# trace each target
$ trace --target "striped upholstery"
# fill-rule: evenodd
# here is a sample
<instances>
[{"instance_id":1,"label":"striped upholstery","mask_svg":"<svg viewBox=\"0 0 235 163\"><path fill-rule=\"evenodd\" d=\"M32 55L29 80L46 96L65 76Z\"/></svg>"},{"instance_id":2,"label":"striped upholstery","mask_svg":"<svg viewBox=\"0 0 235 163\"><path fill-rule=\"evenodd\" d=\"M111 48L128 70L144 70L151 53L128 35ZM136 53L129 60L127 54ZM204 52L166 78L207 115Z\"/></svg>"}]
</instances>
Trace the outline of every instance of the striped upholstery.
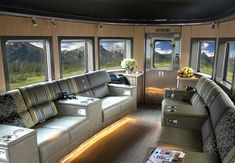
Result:
<instances>
[{"instance_id":1,"label":"striped upholstery","mask_svg":"<svg viewBox=\"0 0 235 163\"><path fill-rule=\"evenodd\" d=\"M53 100L55 100L59 99L60 95L60 90L58 84L55 82L48 82L50 83L46 83L40 84L27 86L25 87L19 88L21 92L29 111L31 116L33 120L33 124L36 125L58 114L54 103Z\"/></svg>"},{"instance_id":2,"label":"striped upholstery","mask_svg":"<svg viewBox=\"0 0 235 163\"><path fill-rule=\"evenodd\" d=\"M76 83L74 82L76 81L70 78L65 78L67 79L63 79L58 81L61 91L62 92L67 92L67 94L77 94L79 89L78 88Z\"/></svg>"},{"instance_id":3,"label":"striped upholstery","mask_svg":"<svg viewBox=\"0 0 235 163\"><path fill-rule=\"evenodd\" d=\"M48 99L52 100L55 101L53 100L58 100L61 96L61 91L59 85L57 81L52 81L54 82L48 82L44 84L46 91L48 95Z\"/></svg>"},{"instance_id":4,"label":"striped upholstery","mask_svg":"<svg viewBox=\"0 0 235 163\"><path fill-rule=\"evenodd\" d=\"M29 110L30 113L32 118L35 125L39 123L41 123L50 118L55 117L53 116L57 115L57 110L55 105L54 102L47 102L49 103L45 103L41 105L34 107Z\"/></svg>"},{"instance_id":5,"label":"striped upholstery","mask_svg":"<svg viewBox=\"0 0 235 163\"><path fill-rule=\"evenodd\" d=\"M92 97L94 96L92 91L91 90L88 80L86 75L78 75L80 76L75 76L77 77L63 79L58 81L61 91L62 92L67 92L67 94L71 94L80 95L88 97Z\"/></svg>"},{"instance_id":6,"label":"striped upholstery","mask_svg":"<svg viewBox=\"0 0 235 163\"><path fill-rule=\"evenodd\" d=\"M39 105L40 104L42 104L46 102L50 101L49 94L47 92L45 85L38 84L36 85L32 85L24 87L19 88L21 92L26 104L28 108Z\"/></svg>"}]
</instances>

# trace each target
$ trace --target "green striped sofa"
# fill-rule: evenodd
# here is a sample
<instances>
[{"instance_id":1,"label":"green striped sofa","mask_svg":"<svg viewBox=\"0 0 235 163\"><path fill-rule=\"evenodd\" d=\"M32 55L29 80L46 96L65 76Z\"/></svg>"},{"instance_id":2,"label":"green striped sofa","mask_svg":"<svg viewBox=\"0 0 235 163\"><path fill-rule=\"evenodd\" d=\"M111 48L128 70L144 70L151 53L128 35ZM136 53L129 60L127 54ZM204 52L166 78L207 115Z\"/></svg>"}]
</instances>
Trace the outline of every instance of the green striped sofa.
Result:
<instances>
[{"instance_id":1,"label":"green striped sofa","mask_svg":"<svg viewBox=\"0 0 235 163\"><path fill-rule=\"evenodd\" d=\"M49 163L56 162L61 158L77 147L91 136L96 133L102 128L112 123L128 114L136 109L136 96L135 87L122 85L115 85L109 84L110 80L108 73L105 71L96 71L90 73L60 80L51 82L40 83L27 86L14 90L0 94L0 124L3 124L28 128L35 129L37 132L38 157L42 163ZM102 107L92 110L89 109L88 114L83 116L79 115L63 115L56 104L61 97L61 92L66 92L69 94L74 94L80 96L92 97L101 99L101 103Z\"/></svg>"},{"instance_id":2,"label":"green striped sofa","mask_svg":"<svg viewBox=\"0 0 235 163\"><path fill-rule=\"evenodd\" d=\"M235 162L235 107L232 101L229 97L216 83L209 79L202 77L199 81L196 87L196 95L198 99L202 100L204 104L202 108L198 107L191 107L191 106L183 108L183 105L178 105L177 106L179 99L175 100L175 101L171 99L174 104L177 105L176 112L174 113L170 113L171 115L176 114L172 118L177 120L177 124L169 126L167 123L168 116L162 116L162 125L157 141L157 145L163 148L167 148L185 151L186 153L185 162L203 162L214 163L218 162L229 163ZM193 114L197 111L204 111L199 109L204 109L207 118L203 118L202 121L204 123L193 123L197 117ZM179 114L182 108L190 114L186 115L185 113ZM163 112L166 112L166 108L163 107ZM188 121L184 120L188 118ZM186 122L189 122L184 125Z\"/></svg>"}]
</instances>

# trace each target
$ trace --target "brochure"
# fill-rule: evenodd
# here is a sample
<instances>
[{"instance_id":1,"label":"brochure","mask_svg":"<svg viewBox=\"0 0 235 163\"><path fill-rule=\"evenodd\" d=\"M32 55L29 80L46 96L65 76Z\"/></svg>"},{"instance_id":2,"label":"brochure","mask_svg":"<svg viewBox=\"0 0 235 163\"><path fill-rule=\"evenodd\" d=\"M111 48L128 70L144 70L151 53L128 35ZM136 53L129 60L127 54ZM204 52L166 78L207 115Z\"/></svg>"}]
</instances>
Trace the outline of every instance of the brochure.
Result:
<instances>
[{"instance_id":1,"label":"brochure","mask_svg":"<svg viewBox=\"0 0 235 163\"><path fill-rule=\"evenodd\" d=\"M185 152L173 150L164 149L160 148L156 148L155 151L154 149L150 156L146 162L147 163L182 163L182 161L185 155Z\"/></svg>"}]
</instances>

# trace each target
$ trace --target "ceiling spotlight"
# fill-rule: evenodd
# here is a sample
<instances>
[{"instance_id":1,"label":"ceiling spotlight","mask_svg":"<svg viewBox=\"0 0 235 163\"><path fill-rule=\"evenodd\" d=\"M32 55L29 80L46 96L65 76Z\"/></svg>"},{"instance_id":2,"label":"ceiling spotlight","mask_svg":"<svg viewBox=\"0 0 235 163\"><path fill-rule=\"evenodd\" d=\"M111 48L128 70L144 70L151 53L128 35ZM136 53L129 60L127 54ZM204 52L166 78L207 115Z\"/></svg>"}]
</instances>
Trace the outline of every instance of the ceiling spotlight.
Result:
<instances>
[{"instance_id":1,"label":"ceiling spotlight","mask_svg":"<svg viewBox=\"0 0 235 163\"><path fill-rule=\"evenodd\" d=\"M215 29L215 24L216 26L215 22L212 22L211 27L211 29Z\"/></svg>"},{"instance_id":2,"label":"ceiling spotlight","mask_svg":"<svg viewBox=\"0 0 235 163\"><path fill-rule=\"evenodd\" d=\"M102 32L103 28L103 24L101 22L98 26L99 30L101 30Z\"/></svg>"},{"instance_id":3,"label":"ceiling spotlight","mask_svg":"<svg viewBox=\"0 0 235 163\"><path fill-rule=\"evenodd\" d=\"M32 21L33 27L36 27L38 25L36 21L36 18L34 17L33 16Z\"/></svg>"},{"instance_id":4,"label":"ceiling spotlight","mask_svg":"<svg viewBox=\"0 0 235 163\"><path fill-rule=\"evenodd\" d=\"M51 23L54 28L56 27L56 23L54 19L51 19Z\"/></svg>"}]
</instances>

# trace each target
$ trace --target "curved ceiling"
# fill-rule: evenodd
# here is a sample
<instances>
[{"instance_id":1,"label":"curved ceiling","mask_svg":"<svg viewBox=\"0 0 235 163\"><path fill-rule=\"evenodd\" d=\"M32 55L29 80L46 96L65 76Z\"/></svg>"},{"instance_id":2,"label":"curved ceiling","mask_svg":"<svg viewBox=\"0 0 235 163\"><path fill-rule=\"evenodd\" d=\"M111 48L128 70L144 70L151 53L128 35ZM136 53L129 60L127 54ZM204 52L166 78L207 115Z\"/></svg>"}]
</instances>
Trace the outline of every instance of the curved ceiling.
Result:
<instances>
[{"instance_id":1,"label":"curved ceiling","mask_svg":"<svg viewBox=\"0 0 235 163\"><path fill-rule=\"evenodd\" d=\"M200 23L218 20L231 16L235 15L235 0L0 0L0 11L33 15L61 18L75 19L80 20L102 22L123 23L146 24L161 24L192 23Z\"/></svg>"}]
</instances>

